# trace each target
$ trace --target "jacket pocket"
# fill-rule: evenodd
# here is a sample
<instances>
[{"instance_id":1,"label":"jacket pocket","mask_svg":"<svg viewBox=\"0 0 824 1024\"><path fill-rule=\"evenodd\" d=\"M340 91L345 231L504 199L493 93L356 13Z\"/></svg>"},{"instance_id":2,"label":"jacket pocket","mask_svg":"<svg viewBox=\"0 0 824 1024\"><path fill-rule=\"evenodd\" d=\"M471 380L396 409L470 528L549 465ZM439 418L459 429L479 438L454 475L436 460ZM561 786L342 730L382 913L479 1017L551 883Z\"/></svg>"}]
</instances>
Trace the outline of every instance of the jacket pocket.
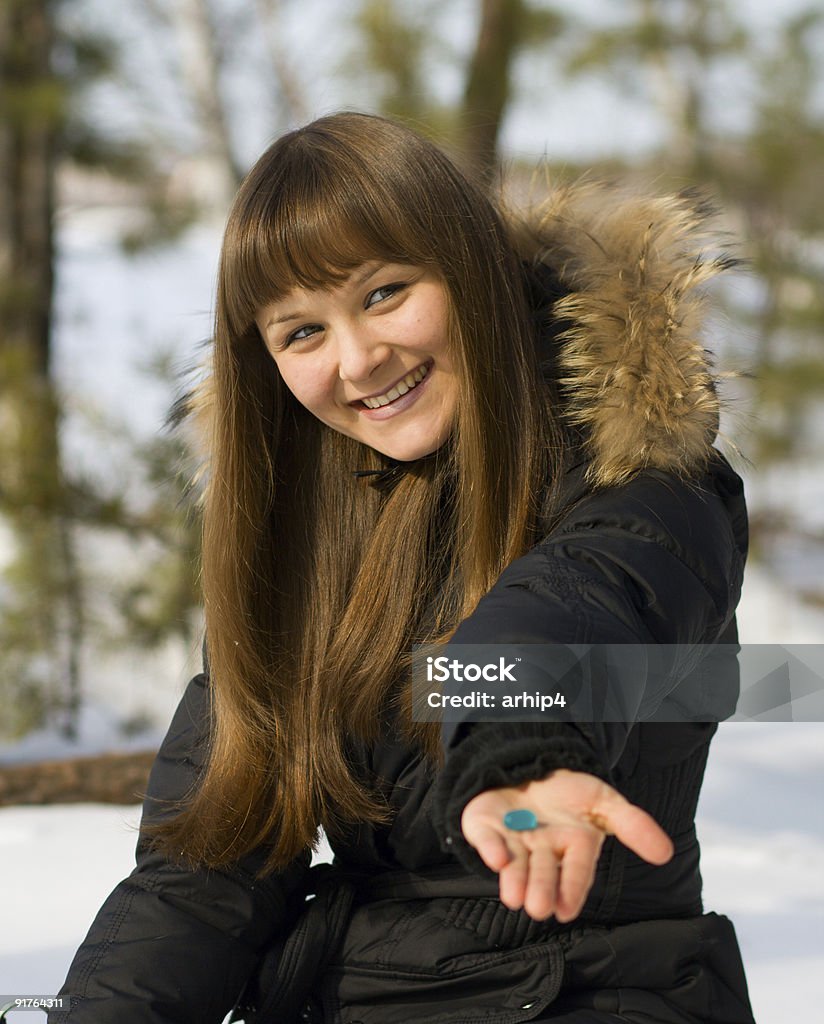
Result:
<instances>
[{"instance_id":1,"label":"jacket pocket","mask_svg":"<svg viewBox=\"0 0 824 1024\"><path fill-rule=\"evenodd\" d=\"M352 964L331 966L322 983L323 1020L340 1024L505 1024L518 1024L532 1019L554 1000L558 992L563 974L563 955L557 942L517 950L471 957L458 957L454 963L444 963L438 971L413 971Z\"/></svg>"}]
</instances>

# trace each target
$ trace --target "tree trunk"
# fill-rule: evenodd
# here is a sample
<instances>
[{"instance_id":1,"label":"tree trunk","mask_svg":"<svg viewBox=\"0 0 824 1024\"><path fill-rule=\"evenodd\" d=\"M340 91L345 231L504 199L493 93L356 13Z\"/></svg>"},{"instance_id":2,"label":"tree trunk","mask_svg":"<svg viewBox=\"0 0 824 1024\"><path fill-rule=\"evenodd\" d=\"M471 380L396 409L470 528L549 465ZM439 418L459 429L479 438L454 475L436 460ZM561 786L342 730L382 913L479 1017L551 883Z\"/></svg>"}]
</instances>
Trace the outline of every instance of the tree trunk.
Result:
<instances>
[{"instance_id":1,"label":"tree trunk","mask_svg":"<svg viewBox=\"0 0 824 1024\"><path fill-rule=\"evenodd\" d=\"M50 369L51 301L53 285L53 254L52 220L54 201L54 168L56 129L60 113L61 93L50 73L53 36L50 0L6 0L0 7L0 312L3 324L0 336L0 351L14 349L24 354L34 372L45 381Z\"/></svg>"},{"instance_id":2,"label":"tree trunk","mask_svg":"<svg viewBox=\"0 0 824 1024\"><path fill-rule=\"evenodd\" d=\"M525 0L481 0L481 17L477 42L469 64L461 114L463 156L468 170L487 183L492 182L498 166L498 140L503 117L511 92L511 69L521 41L525 12Z\"/></svg>"},{"instance_id":3,"label":"tree trunk","mask_svg":"<svg viewBox=\"0 0 824 1024\"><path fill-rule=\"evenodd\" d=\"M218 208L224 208L231 203L243 174L234 151L227 108L221 93L221 75L223 60L221 56L217 30L208 0L177 0L173 8L179 40L182 79L202 129L204 153L210 160L214 181L214 199Z\"/></svg>"},{"instance_id":4,"label":"tree trunk","mask_svg":"<svg viewBox=\"0 0 824 1024\"><path fill-rule=\"evenodd\" d=\"M65 122L66 89L53 71L56 0L4 0L0 5L0 422L4 425L0 442L0 505L14 536L16 560L2 610L14 642L30 663L39 665L37 676L45 706L61 710L64 733L74 735L80 699L80 655L83 633L80 575L73 526L61 464L59 436L60 409L52 377L52 300L54 280L54 242L53 223L57 150ZM31 679L19 686L35 686Z\"/></svg>"}]
</instances>

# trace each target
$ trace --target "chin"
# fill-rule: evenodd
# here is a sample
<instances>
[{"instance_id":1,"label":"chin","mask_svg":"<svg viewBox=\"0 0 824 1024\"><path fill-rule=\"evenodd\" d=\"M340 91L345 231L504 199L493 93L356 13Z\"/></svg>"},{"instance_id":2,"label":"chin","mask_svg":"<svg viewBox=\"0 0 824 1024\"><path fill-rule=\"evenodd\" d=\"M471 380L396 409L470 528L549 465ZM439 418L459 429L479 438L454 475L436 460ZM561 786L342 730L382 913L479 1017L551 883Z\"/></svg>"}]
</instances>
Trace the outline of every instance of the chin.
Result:
<instances>
[{"instance_id":1,"label":"chin","mask_svg":"<svg viewBox=\"0 0 824 1024\"><path fill-rule=\"evenodd\" d=\"M388 445L384 447L376 448L383 455L398 462L412 462L435 453L443 444L445 439L438 438L428 442Z\"/></svg>"}]
</instances>

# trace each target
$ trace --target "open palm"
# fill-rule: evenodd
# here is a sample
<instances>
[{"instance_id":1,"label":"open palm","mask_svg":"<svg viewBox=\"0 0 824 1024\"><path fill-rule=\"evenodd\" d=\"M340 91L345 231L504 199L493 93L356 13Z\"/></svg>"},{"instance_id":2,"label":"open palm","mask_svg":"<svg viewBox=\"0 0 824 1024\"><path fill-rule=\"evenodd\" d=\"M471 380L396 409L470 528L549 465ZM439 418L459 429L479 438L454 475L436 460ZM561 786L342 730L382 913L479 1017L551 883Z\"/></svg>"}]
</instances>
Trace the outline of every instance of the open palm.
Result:
<instances>
[{"instance_id":1,"label":"open palm","mask_svg":"<svg viewBox=\"0 0 824 1024\"><path fill-rule=\"evenodd\" d=\"M632 804L608 784L593 775L562 769L543 779L512 787L488 790L473 798L465 807L460 823L465 838L476 850L488 867L499 874L501 901L512 910L522 908L535 920L543 920L554 914L561 923L572 920L580 913L593 882L596 865L606 834L611 834L636 854L653 865L666 863L674 853L671 840L649 814ZM536 830L516 832L502 824L507 812L521 808L532 810L540 823Z\"/></svg>"}]
</instances>

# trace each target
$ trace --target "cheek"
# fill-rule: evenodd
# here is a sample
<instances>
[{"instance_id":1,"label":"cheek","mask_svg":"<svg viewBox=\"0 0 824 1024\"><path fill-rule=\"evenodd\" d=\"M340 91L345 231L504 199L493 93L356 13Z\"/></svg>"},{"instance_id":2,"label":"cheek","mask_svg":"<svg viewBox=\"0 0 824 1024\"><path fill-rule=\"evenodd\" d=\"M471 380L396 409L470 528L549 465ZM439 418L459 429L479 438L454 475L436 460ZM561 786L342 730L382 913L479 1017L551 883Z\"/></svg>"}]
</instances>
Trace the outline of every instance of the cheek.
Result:
<instances>
[{"instance_id":1,"label":"cheek","mask_svg":"<svg viewBox=\"0 0 824 1024\"><path fill-rule=\"evenodd\" d=\"M323 409L325 402L331 399L322 374L308 366L295 365L290 359L281 360L275 359L278 370L285 385L301 405L313 412Z\"/></svg>"}]
</instances>

